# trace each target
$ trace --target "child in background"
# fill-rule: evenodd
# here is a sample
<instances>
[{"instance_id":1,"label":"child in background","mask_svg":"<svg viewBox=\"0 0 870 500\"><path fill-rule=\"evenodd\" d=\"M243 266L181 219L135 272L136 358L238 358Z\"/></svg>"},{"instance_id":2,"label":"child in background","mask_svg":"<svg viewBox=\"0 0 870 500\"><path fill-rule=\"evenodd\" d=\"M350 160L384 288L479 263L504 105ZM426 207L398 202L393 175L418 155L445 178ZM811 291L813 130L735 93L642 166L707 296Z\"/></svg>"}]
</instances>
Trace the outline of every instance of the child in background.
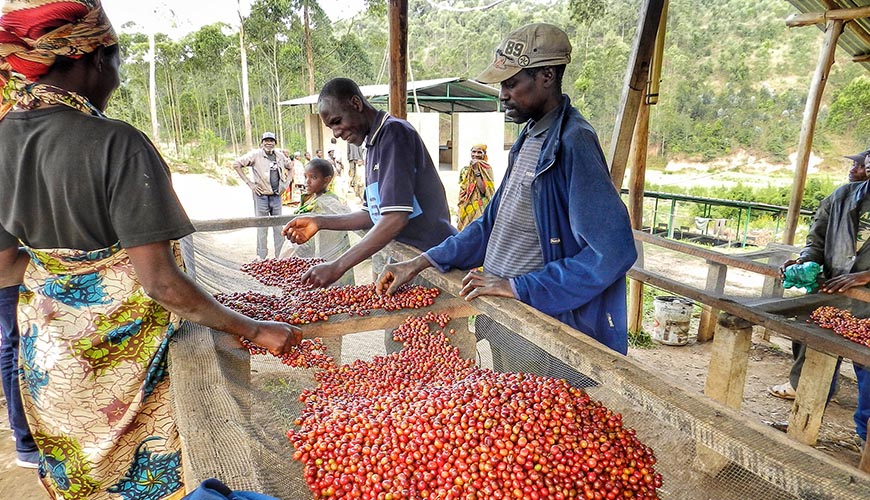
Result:
<instances>
[{"instance_id":1,"label":"child in background","mask_svg":"<svg viewBox=\"0 0 870 500\"><path fill-rule=\"evenodd\" d=\"M349 207L337 197L330 187L335 175L332 163L325 159L315 158L306 165L304 173L306 195L303 202L295 212L296 215L306 214L329 215L350 213ZM319 258L330 261L336 258L350 248L349 237L347 231L321 231L307 242L301 245L294 245L284 250L280 257ZM354 284L353 269L351 269L336 282L335 286Z\"/></svg>"},{"instance_id":2,"label":"child in background","mask_svg":"<svg viewBox=\"0 0 870 500\"><path fill-rule=\"evenodd\" d=\"M308 214L328 215L335 214L342 214L350 212L350 208L333 193L330 186L335 174L331 161L319 158L315 158L308 162L304 169L305 191L302 203L294 213L295 215ZM279 258L300 257L298 258L320 258L330 261L336 258L350 248L348 231L320 231L304 244L285 247ZM342 364L342 336L335 336L322 339L327 354L333 357L337 366ZM333 286L354 285L353 268L350 268Z\"/></svg>"}]
</instances>

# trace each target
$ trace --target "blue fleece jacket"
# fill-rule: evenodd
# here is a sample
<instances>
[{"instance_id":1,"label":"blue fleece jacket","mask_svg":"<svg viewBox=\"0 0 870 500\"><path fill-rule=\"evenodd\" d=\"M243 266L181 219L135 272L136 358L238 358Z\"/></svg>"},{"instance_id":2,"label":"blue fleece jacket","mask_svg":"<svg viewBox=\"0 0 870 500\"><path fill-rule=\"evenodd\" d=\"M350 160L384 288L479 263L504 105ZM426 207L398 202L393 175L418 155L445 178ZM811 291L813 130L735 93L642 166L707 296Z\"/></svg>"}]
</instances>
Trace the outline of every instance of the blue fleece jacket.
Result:
<instances>
[{"instance_id":1,"label":"blue fleece jacket","mask_svg":"<svg viewBox=\"0 0 870 500\"><path fill-rule=\"evenodd\" d=\"M568 96L563 96L559 114L548 132L532 183L533 209L545 264L542 269L513 278L511 284L519 300L571 326L622 354L627 353L625 274L637 257L627 210L613 185L594 129L571 105ZM481 217L453 236L426 252L430 261L444 273L452 268L469 269L483 265L488 240L498 211L502 192L499 188ZM520 138L511 148L506 176L510 175L525 134L521 134Z\"/></svg>"}]
</instances>

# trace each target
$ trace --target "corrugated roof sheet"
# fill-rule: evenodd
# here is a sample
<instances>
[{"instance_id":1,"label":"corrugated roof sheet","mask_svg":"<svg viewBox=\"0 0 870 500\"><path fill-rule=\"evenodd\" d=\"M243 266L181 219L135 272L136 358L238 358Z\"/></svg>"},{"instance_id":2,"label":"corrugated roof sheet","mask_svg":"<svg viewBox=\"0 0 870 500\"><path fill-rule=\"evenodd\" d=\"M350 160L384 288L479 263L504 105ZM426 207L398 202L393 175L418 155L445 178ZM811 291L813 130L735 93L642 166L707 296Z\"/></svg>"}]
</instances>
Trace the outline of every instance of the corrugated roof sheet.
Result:
<instances>
[{"instance_id":1,"label":"corrugated roof sheet","mask_svg":"<svg viewBox=\"0 0 870 500\"><path fill-rule=\"evenodd\" d=\"M852 21L847 23L843 33L838 39L838 48L846 51L852 56L870 54L870 19L865 18ZM821 12L835 9L861 7L870 5L870 0L787 0L802 13L813 12ZM870 61L859 63L870 71ZM821 24L819 28L823 30L825 25Z\"/></svg>"},{"instance_id":2,"label":"corrugated roof sheet","mask_svg":"<svg viewBox=\"0 0 870 500\"><path fill-rule=\"evenodd\" d=\"M463 112L489 112L500 111L500 104L498 98L499 90L475 81L458 78L444 78L440 79L407 82L408 92L407 103L413 105L417 101L421 107L444 113ZM389 97L389 85L368 85L359 87L363 94L374 104L386 104ZM304 97L283 101L278 104L292 106L316 104L319 94L315 94Z\"/></svg>"}]
</instances>

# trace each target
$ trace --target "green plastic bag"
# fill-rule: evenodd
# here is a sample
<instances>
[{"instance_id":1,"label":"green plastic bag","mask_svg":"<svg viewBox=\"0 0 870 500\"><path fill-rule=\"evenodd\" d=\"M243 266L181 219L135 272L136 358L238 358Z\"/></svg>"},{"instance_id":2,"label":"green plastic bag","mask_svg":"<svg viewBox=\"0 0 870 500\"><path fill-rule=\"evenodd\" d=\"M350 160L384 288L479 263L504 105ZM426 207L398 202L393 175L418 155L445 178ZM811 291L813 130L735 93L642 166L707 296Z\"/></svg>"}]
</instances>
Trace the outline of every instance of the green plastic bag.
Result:
<instances>
[{"instance_id":1,"label":"green plastic bag","mask_svg":"<svg viewBox=\"0 0 870 500\"><path fill-rule=\"evenodd\" d=\"M822 270L822 266L815 262L806 262L798 264L792 265L785 269L783 284L783 288L801 288L805 289L807 293L814 293L818 288L817 277Z\"/></svg>"}]
</instances>

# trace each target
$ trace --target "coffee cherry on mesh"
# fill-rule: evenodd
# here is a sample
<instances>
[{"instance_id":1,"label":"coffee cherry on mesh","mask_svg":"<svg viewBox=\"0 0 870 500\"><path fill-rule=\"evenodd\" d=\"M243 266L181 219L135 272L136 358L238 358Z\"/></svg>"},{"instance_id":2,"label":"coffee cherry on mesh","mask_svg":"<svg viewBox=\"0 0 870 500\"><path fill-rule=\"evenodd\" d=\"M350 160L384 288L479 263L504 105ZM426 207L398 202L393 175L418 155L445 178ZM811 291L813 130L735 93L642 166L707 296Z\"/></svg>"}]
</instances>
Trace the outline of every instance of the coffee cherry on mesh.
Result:
<instances>
[{"instance_id":1,"label":"coffee cherry on mesh","mask_svg":"<svg viewBox=\"0 0 870 500\"><path fill-rule=\"evenodd\" d=\"M355 286L351 285L317 289L303 287L301 278L307 270L324 260L293 258L286 259L269 259L243 265L241 270L266 285L281 288L281 295L265 294L251 291L215 294L215 298L225 306L253 319L283 322L295 325L299 325L328 320L330 316L338 314L365 316L375 309L391 311L403 309L416 309L432 305L441 291L436 288L427 288L416 285L403 285L393 296L381 296L376 293L375 284ZM325 349L322 344L314 344L304 341L299 347L293 349L290 354L282 357L282 362L291 366L313 368L330 366L333 361L324 353ZM242 338L242 344L254 354L267 354L266 350Z\"/></svg>"},{"instance_id":2,"label":"coffee cherry on mesh","mask_svg":"<svg viewBox=\"0 0 870 500\"><path fill-rule=\"evenodd\" d=\"M621 414L615 413L565 381L518 373L500 373L476 368L471 361L463 360L441 331L430 329L432 322L444 327L450 317L429 312L421 317L409 317L393 334L406 345L400 352L317 372L318 387L303 392L299 398L305 405L288 437L295 449L293 458L304 463L304 477L315 498L415 499L420 498L512 498L535 499L552 498L655 499L663 478L654 469L656 459L652 450L638 440L634 430L623 427Z\"/></svg>"},{"instance_id":3,"label":"coffee cherry on mesh","mask_svg":"<svg viewBox=\"0 0 870 500\"><path fill-rule=\"evenodd\" d=\"M859 344L870 347L870 319L863 319L854 317L850 311L830 306L821 306L813 311L810 315L810 319L821 327L827 329L831 329L837 334Z\"/></svg>"}]
</instances>

